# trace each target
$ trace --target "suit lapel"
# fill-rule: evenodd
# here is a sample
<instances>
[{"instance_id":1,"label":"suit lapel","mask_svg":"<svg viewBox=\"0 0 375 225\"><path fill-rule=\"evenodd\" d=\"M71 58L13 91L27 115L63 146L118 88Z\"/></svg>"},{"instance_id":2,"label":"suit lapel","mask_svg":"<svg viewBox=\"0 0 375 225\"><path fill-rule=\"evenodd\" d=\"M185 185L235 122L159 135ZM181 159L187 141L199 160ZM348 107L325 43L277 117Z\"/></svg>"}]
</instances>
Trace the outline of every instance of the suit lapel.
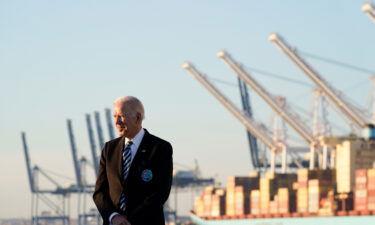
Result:
<instances>
[{"instance_id":1,"label":"suit lapel","mask_svg":"<svg viewBox=\"0 0 375 225\"><path fill-rule=\"evenodd\" d=\"M114 168L117 168L117 171L115 172L119 173L117 175L119 176L120 180L122 180L121 176L122 172L122 163L123 165L122 158L122 152L124 148L125 141L125 137L123 136L120 140L115 149L115 153L116 157L114 157L115 161L116 164Z\"/></svg>"}]
</instances>

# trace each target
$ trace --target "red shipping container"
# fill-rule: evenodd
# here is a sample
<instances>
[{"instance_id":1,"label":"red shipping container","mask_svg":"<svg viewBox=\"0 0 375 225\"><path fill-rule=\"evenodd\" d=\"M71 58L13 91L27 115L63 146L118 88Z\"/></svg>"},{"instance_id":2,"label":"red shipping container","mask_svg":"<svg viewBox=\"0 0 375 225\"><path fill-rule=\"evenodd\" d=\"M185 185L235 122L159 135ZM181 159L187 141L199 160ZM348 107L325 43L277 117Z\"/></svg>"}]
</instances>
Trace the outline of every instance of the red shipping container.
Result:
<instances>
[{"instance_id":1,"label":"red shipping container","mask_svg":"<svg viewBox=\"0 0 375 225\"><path fill-rule=\"evenodd\" d=\"M375 190L375 179L371 178L369 180L368 178L367 189L370 190Z\"/></svg>"},{"instance_id":2,"label":"red shipping container","mask_svg":"<svg viewBox=\"0 0 375 225\"><path fill-rule=\"evenodd\" d=\"M364 190L368 189L368 185L365 183L356 183L355 185L355 189L358 190Z\"/></svg>"},{"instance_id":3,"label":"red shipping container","mask_svg":"<svg viewBox=\"0 0 375 225\"><path fill-rule=\"evenodd\" d=\"M362 189L364 190L356 190L354 193L354 207L355 211L367 211L367 207L368 203L367 202L368 194L366 189Z\"/></svg>"},{"instance_id":4,"label":"red shipping container","mask_svg":"<svg viewBox=\"0 0 375 225\"><path fill-rule=\"evenodd\" d=\"M367 177L367 169L358 169L360 170L356 170L355 175L356 177L360 176L364 177L363 176Z\"/></svg>"}]
</instances>

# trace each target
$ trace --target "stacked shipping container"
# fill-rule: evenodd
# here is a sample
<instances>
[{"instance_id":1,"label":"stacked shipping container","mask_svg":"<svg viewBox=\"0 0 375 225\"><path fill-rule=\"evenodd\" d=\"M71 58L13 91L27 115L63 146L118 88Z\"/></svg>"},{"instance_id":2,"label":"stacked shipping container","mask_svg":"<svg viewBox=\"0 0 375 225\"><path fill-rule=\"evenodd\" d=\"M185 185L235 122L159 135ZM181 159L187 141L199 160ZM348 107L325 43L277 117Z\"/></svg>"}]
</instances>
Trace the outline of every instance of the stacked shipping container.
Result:
<instances>
[{"instance_id":1,"label":"stacked shipping container","mask_svg":"<svg viewBox=\"0 0 375 225\"><path fill-rule=\"evenodd\" d=\"M341 199L345 199L345 203L350 201L352 195L348 194L345 198L339 197L344 195L336 192L337 188L336 183L336 172L333 170L322 170L318 169L312 170L300 169L297 174L283 174L267 173L264 178L254 177L229 177L227 181L227 188L217 188L210 186L205 188L201 195L195 199L194 210L197 216L208 218L219 218L223 216L227 218L244 218L248 215L259 217L265 217L280 216L287 217L296 212L293 216L312 215L328 216L341 215L347 215L353 212L353 216L360 213L366 215L375 213L375 169L363 169L355 171L354 211L350 211L340 206Z\"/></svg>"}]
</instances>

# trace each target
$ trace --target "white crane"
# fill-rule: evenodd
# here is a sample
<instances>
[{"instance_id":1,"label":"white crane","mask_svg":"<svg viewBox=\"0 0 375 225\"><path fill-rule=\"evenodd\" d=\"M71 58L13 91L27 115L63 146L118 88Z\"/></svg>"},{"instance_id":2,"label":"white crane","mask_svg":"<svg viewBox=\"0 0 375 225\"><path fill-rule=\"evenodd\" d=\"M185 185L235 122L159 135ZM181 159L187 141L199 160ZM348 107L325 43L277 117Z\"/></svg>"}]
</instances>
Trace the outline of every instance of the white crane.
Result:
<instances>
[{"instance_id":1,"label":"white crane","mask_svg":"<svg viewBox=\"0 0 375 225\"><path fill-rule=\"evenodd\" d=\"M369 123L369 122L362 112L361 112L344 98L339 91L335 89L315 71L313 70L311 66L306 63L297 53L297 52L288 45L279 35L275 33L271 33L269 36L269 40L277 45L297 66L318 86L331 101L335 105L356 125L361 128L367 128Z\"/></svg>"},{"instance_id":2,"label":"white crane","mask_svg":"<svg viewBox=\"0 0 375 225\"><path fill-rule=\"evenodd\" d=\"M282 152L282 172L286 173L286 148L285 143L275 143L272 137L263 129L262 125L257 123L247 115L247 113L239 109L228 99L213 85L208 81L206 77L202 74L189 62L185 62L183 65L183 68L190 72L193 76L195 78L216 98L244 125L249 132L250 132L259 140L269 149L271 150L271 171L274 172L275 170L275 154L278 152Z\"/></svg>"},{"instance_id":3,"label":"white crane","mask_svg":"<svg viewBox=\"0 0 375 225\"><path fill-rule=\"evenodd\" d=\"M374 22L375 22L375 9L374 5L370 2L367 2L362 5L362 11L367 14L370 19Z\"/></svg>"},{"instance_id":4,"label":"white crane","mask_svg":"<svg viewBox=\"0 0 375 225\"><path fill-rule=\"evenodd\" d=\"M285 142L279 142L274 140L266 131L262 125L256 122L243 111L239 109L218 90L206 77L202 74L189 62L185 62L183 65L183 68L190 72L193 76L196 79L218 100L244 125L249 132L250 132L269 149L271 150L271 171L274 172L275 170L275 161L276 153L282 152L282 162L281 169L283 173L285 173L287 164L286 159L286 146ZM303 167L294 154L294 151L290 152L291 156L292 154L293 161L299 168Z\"/></svg>"},{"instance_id":5,"label":"white crane","mask_svg":"<svg viewBox=\"0 0 375 225\"><path fill-rule=\"evenodd\" d=\"M315 164L315 154L318 147L318 143L315 138L311 132L311 128L308 127L299 117L287 104L285 101L282 105L278 103L277 98L270 93L263 87L246 71L227 53L224 51L219 51L218 56L222 59L236 72L238 76L254 90L265 102L287 122L310 146L310 168L313 169Z\"/></svg>"}]
</instances>

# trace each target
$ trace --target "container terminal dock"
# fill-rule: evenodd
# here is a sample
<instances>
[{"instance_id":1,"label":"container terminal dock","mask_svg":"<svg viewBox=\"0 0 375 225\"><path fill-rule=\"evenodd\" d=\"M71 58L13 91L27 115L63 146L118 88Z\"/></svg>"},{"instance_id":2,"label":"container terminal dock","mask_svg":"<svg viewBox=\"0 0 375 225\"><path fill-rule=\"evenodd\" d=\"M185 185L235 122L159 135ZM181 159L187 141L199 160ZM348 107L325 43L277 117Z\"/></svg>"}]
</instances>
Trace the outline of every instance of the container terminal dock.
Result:
<instances>
[{"instance_id":1,"label":"container terminal dock","mask_svg":"<svg viewBox=\"0 0 375 225\"><path fill-rule=\"evenodd\" d=\"M286 98L272 93L255 78L244 65L227 51L221 50L216 54L236 75L242 104L239 108L215 86L209 77L202 72L191 62L183 62L183 68L191 75L246 128L247 139L249 146L251 163L254 170L249 172L247 176L228 176L225 184L218 184L213 177L201 177L197 162L195 168L174 171L171 196L174 196L175 203L168 201L165 207L166 225L184 224L209 225L229 225L233 224L262 225L321 225L336 224L340 225L367 224L375 224L375 103L371 113L359 108L321 75L305 58L306 54L302 54L296 47L292 47L280 33L270 33L268 39L294 65L311 80L315 87L312 120L312 125L306 123L293 108ZM69 225L73 224L70 214L70 196L76 196L78 213L77 225L97 225L102 223L99 213L92 205L88 207L94 188L94 181L88 178L87 170L91 169L97 173L99 166L99 152L103 147L105 142L99 112L94 112L94 127L91 114L85 114L91 154L90 159L79 154L73 130L73 121L68 118L66 122L75 175L75 183L70 185L60 185L47 171L32 163L25 131L20 134L24 153L29 184L32 196L31 201L31 225ZM272 131L254 118L248 88L268 105L276 115ZM177 193L192 189L199 189L200 193L195 196L189 217L180 217L177 212ZM330 124L327 118L327 105L336 109L337 113L346 120L351 132L346 135L336 135L331 132ZM304 142L304 147L295 147L288 144L286 132L286 123ZM106 128L110 139L115 138L110 109L105 109ZM362 11L375 23L375 6L370 3L363 3ZM45 188L38 186L41 176L55 188ZM375 102L375 78L373 77L372 97ZM48 207L48 211L41 210L41 205Z\"/></svg>"},{"instance_id":2,"label":"container terminal dock","mask_svg":"<svg viewBox=\"0 0 375 225\"><path fill-rule=\"evenodd\" d=\"M293 149L286 144L284 136L276 132L267 132L252 116L252 111L247 99L248 94L242 94L242 109L240 109L217 89L209 78L201 72L190 62L183 63L183 67L199 82L229 111L245 126L249 133L249 144L253 147L251 157L256 157L260 153L253 151L256 142L265 145L270 152L271 157L265 171L261 169L264 163L260 159L252 161L254 166L259 171L253 171L247 176L234 176L228 177L226 185L222 187L208 186L195 199L194 208L191 212L191 217L194 223L203 225L228 224L272 225L281 224L285 225L304 224L375 224L375 137L374 120L363 111L355 107L353 103L345 97L302 57L297 48L293 47L278 33L271 33L268 39L283 53L316 85L316 99L313 126L308 126L289 105L285 98L281 98L272 94L255 79L245 68L244 64L235 60L227 51L219 51L218 55L234 72L238 77L239 83L243 82L242 89L249 87L267 103L283 121L292 127L306 142L308 146L308 162L304 162L297 154L293 154ZM336 107L355 127L350 135L344 136L335 136L330 132L326 119L325 100ZM374 22L375 12L372 3L364 3L362 9Z\"/></svg>"}]
</instances>

